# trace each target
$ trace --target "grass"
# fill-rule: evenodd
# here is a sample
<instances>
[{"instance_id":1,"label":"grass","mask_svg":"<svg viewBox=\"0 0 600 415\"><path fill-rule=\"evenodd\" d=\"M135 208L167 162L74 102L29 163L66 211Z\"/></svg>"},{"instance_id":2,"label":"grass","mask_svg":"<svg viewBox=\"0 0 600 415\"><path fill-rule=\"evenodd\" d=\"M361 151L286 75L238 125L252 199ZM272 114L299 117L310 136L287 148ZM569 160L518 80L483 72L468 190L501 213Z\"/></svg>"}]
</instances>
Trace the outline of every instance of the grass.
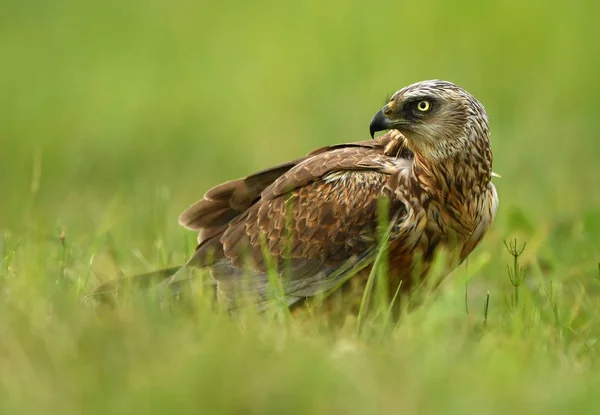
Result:
<instances>
[{"instance_id":1,"label":"grass","mask_svg":"<svg viewBox=\"0 0 600 415\"><path fill-rule=\"evenodd\" d=\"M285 413L597 413L600 295L600 189L598 182L597 99L600 87L596 20L598 5L587 2L476 2L378 3L306 1L286 4L269 2L110 1L97 3L68 1L7 1L0 3L0 189L0 413ZM352 317L340 327L331 327L318 315L295 319L280 315L227 317L202 301L188 308L161 305L143 295L131 294L111 310L80 300L98 284L118 276L184 263L193 248L195 235L177 226L176 216L211 186L299 156L321 145L366 139L368 122L389 94L407 84L427 78L445 78L464 86L484 103L490 116L500 206L496 223L479 248L432 295L425 289L397 324L379 314L361 316L360 331Z\"/></svg>"}]
</instances>

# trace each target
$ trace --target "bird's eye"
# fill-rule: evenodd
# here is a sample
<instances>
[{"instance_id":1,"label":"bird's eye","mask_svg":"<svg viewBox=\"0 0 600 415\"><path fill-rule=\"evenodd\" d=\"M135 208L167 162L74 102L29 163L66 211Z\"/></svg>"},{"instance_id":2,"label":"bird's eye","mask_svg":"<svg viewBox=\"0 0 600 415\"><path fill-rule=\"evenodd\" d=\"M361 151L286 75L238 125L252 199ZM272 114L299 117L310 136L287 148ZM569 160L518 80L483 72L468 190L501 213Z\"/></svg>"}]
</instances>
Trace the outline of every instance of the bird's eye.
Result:
<instances>
[{"instance_id":1,"label":"bird's eye","mask_svg":"<svg viewBox=\"0 0 600 415\"><path fill-rule=\"evenodd\" d=\"M417 103L417 109L422 112L426 112L430 110L431 106L430 102L426 100L422 100Z\"/></svg>"}]
</instances>

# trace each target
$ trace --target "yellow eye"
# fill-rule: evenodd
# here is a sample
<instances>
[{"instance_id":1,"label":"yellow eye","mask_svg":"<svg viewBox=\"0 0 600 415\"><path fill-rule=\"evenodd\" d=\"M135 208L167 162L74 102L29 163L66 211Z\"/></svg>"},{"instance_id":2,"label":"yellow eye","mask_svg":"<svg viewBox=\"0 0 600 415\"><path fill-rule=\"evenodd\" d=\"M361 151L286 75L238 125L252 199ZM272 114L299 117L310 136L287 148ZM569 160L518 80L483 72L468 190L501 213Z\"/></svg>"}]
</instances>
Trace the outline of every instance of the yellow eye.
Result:
<instances>
[{"instance_id":1,"label":"yellow eye","mask_svg":"<svg viewBox=\"0 0 600 415\"><path fill-rule=\"evenodd\" d=\"M418 110L422 112L426 112L430 110L431 106L429 101L425 100L421 100L423 101L418 102L417 107Z\"/></svg>"}]
</instances>

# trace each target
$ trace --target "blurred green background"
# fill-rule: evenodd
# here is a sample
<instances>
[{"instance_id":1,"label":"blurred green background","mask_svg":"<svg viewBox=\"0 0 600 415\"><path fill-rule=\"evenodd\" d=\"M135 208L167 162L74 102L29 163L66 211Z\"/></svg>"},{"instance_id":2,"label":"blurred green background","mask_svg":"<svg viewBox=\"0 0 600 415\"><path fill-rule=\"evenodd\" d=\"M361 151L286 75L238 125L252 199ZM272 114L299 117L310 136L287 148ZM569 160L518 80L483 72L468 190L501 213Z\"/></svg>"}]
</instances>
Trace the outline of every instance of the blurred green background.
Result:
<instances>
[{"instance_id":1,"label":"blurred green background","mask_svg":"<svg viewBox=\"0 0 600 415\"><path fill-rule=\"evenodd\" d=\"M410 2L304 1L298 2L238 1L105 1L3 1L0 16L1 65L0 70L0 183L5 196L0 208L0 227L17 230L30 225L89 224L90 216L101 216L106 209L143 217L158 189L169 194L168 212L174 216L218 181L234 178L306 153L317 146L366 139L369 119L391 93L412 82L433 78L449 79L468 89L485 104L491 118L496 171L504 177L497 182L501 199L500 222L512 208L521 210L534 222L550 220L553 216L597 208L600 201L597 161L600 151L596 124L600 86L600 35L596 20L600 7L593 1L555 2ZM135 227L137 223L126 220L118 226ZM176 225L176 215L166 225Z\"/></svg>"},{"instance_id":2,"label":"blurred green background","mask_svg":"<svg viewBox=\"0 0 600 415\"><path fill-rule=\"evenodd\" d=\"M184 261L193 248L195 235L177 225L177 215L212 186L300 156L319 146L367 139L370 119L392 93L409 83L438 77L462 85L485 105L490 116L500 207L495 225L475 254L492 253L480 272L484 288L511 289L506 274L507 256L502 241L514 237L529 244L522 260L532 269L527 278L588 285L596 274L600 253L600 136L597 125L600 93L600 3L592 1L358 1L244 1L138 0L97 2L68 0L2 0L0 4L0 224L4 286L25 296L7 299L0 330L15 348L0 349L0 360L20 362L0 376L12 376L9 409L23 403L43 405L62 393L96 404L99 412L127 408L129 394L138 391L136 405L163 413L156 402L184 402L178 391L203 376L218 376L222 368L200 360L188 367L199 340L155 316L131 325L104 326L72 304L54 299L64 275L71 283L94 269L81 291L92 289L97 280ZM332 369L320 344L311 350L303 342L289 346L297 359L268 360L274 386L298 391L293 400L296 410L371 412L367 402L380 402L382 413L397 408L395 383L379 386L401 372L421 375L405 385L405 410L423 408L413 393L433 394L441 399L427 402L426 408L464 413L472 404L490 410L485 399L474 403L457 389L474 387L491 400L495 389L515 398L523 387L532 403L540 395L550 399L546 410L559 410L572 396L595 397L564 390L563 373L536 372L520 385L515 376L531 356L516 343L491 337L462 363L470 374L454 385L431 380L438 374L456 379L457 371L440 346L457 340L455 331L440 318L435 340L404 335L400 354L372 350L362 362L351 357L344 381L355 386L367 377L371 388L356 396L339 386L337 365ZM202 353L215 361L234 355L229 374L252 361L256 371L272 352L253 345L241 350L226 338L240 336L238 331L206 322L215 338ZM173 372L154 362L150 368L170 380L171 391L144 369L152 353L143 342L182 349L182 361L168 360ZM252 373L246 373L237 380L239 401L257 399L256 391L243 389L244 378L252 385ZM331 395L341 399L315 409L302 397ZM231 394L207 389L195 399L214 398L227 407ZM49 369L41 379L32 367L75 366L61 377ZM265 397L262 413L292 411L278 400L270 407ZM493 370L501 381L481 379L482 367ZM497 400L499 414L514 408L509 401ZM44 321L49 314L64 324L49 329ZM75 394L80 381L95 388L82 395ZM504 344L503 355L487 358L497 344ZM119 349L118 358L103 355L104 347ZM78 357L72 358L70 338L80 347ZM570 332L588 336L591 325ZM309 369L310 361L319 361L326 369ZM594 302L585 319L599 315ZM579 368L579 360L567 369L571 377ZM83 413L76 404L59 409ZM90 373L107 376L95 384ZM534 391L535 380L549 381ZM501 308L502 290L493 300ZM63 392L62 381L74 389ZM187 331L196 325L180 323ZM30 351L41 360L26 358ZM543 345L526 350L547 350ZM45 397L30 402L27 396ZM568 344L561 353L573 350Z\"/></svg>"}]
</instances>

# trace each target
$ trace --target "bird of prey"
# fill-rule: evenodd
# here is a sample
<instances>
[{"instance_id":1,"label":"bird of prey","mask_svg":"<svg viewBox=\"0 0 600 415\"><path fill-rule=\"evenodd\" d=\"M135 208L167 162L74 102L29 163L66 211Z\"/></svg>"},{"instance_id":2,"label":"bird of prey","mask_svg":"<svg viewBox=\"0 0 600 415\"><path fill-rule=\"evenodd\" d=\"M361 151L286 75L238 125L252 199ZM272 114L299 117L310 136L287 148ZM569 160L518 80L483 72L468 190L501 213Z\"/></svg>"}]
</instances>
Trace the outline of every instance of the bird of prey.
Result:
<instances>
[{"instance_id":1,"label":"bird of prey","mask_svg":"<svg viewBox=\"0 0 600 415\"><path fill-rule=\"evenodd\" d=\"M289 307L334 289L347 280L357 280L364 289L365 277L373 266L382 237L377 224L385 216L387 220L385 240L388 251L388 292L394 293L400 285L408 287L410 282L426 276L436 253L443 249L456 258L448 264L448 271L460 264L480 242L492 223L498 207L498 196L492 181L492 156L488 118L482 104L464 89L450 82L431 79L406 86L395 93L386 105L375 114L370 124L371 139L317 149L305 156L237 180L215 186L180 215L180 225L199 232L198 245L191 259L172 276L174 269L159 271L163 286L176 287L188 278L190 268L206 269L216 289L217 299L228 308L235 309L238 295L250 295L257 307L265 303L270 285L275 281ZM373 138L375 132L390 130L379 138ZM106 284L98 292L111 291Z\"/></svg>"}]
</instances>

